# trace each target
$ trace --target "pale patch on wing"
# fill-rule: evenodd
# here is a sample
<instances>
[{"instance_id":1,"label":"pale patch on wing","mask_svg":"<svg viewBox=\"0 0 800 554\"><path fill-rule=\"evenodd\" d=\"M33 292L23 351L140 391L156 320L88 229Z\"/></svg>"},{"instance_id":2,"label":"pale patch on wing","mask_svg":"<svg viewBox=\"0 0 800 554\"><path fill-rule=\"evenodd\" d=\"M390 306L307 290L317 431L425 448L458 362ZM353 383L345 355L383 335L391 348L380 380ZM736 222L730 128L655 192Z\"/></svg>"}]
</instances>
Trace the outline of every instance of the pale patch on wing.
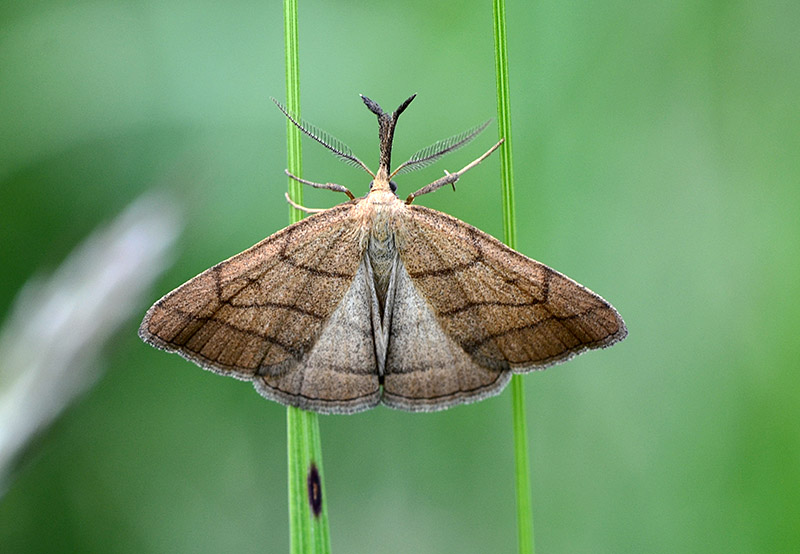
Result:
<instances>
[{"instance_id":1,"label":"pale patch on wing","mask_svg":"<svg viewBox=\"0 0 800 554\"><path fill-rule=\"evenodd\" d=\"M505 364L500 363L495 367L483 367L475 362L441 327L429 304L416 288L400 259L396 268L396 284L385 372L383 403L391 407L414 411L430 411L443 409L455 404L476 401L500 392L508 382L511 374Z\"/></svg>"},{"instance_id":2,"label":"pale patch on wing","mask_svg":"<svg viewBox=\"0 0 800 554\"><path fill-rule=\"evenodd\" d=\"M253 381L256 388L264 397L305 409L325 413L353 413L374 407L379 402L380 392L371 318L372 302L369 283L367 279L366 260L362 260L351 286L327 321L316 343L301 361L281 371L270 371Z\"/></svg>"}]
</instances>

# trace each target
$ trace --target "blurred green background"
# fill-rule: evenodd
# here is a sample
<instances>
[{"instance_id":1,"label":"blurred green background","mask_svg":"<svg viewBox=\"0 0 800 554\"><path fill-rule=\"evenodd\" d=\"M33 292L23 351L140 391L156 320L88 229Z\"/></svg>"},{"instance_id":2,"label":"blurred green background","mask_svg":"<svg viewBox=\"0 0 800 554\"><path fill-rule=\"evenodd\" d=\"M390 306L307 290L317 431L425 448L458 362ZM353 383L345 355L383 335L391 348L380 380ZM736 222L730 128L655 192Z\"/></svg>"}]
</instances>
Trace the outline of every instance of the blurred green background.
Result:
<instances>
[{"instance_id":1,"label":"blurred green background","mask_svg":"<svg viewBox=\"0 0 800 554\"><path fill-rule=\"evenodd\" d=\"M539 552L797 552L800 548L800 340L800 109L799 2L508 2L508 21L519 249L599 292L621 311L631 334L622 344L526 378L536 540ZM105 376L32 445L0 503L0 550L10 552L284 552L288 550L285 409L258 396L248 384L212 374L143 344L135 335L140 317L152 301L206 268L287 225L285 120L268 97L284 98L282 15L280 2L3 1L0 13L0 315L8 313L17 292L33 274L53 268L89 233L147 190L170 190L182 203L187 223L175 262L106 353ZM513 552L516 546L509 391L497 398L424 416L379 408L365 414L320 418L334 552ZM495 114L491 2L373 2L300 2L302 116L345 142L371 167L377 163L377 125L356 94L365 93L390 110L413 92L419 95L397 126L395 160L478 123ZM456 194L446 188L418 200L502 237L497 155L461 179ZM304 176L366 192L368 177L305 140ZM495 141L494 125L476 142L429 169L398 178L401 196L473 159ZM305 191L305 205L326 208L344 199L327 191Z\"/></svg>"}]
</instances>

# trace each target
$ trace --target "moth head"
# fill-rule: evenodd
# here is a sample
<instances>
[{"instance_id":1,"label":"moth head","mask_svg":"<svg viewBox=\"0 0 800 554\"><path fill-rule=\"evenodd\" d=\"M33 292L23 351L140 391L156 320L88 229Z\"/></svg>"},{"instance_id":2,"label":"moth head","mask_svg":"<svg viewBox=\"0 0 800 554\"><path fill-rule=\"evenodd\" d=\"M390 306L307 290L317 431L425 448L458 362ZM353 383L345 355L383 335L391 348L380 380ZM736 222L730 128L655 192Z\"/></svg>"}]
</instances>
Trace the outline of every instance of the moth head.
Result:
<instances>
[{"instance_id":1,"label":"moth head","mask_svg":"<svg viewBox=\"0 0 800 554\"><path fill-rule=\"evenodd\" d=\"M360 95L367 108L377 116L379 124L380 158L378 171L375 177L376 181L381 184L385 184L390 186L391 156L393 137L397 121L400 115L416 97L416 93L405 100L394 112L388 113L383 110L378 103L363 95ZM392 191L396 190L396 186Z\"/></svg>"},{"instance_id":2,"label":"moth head","mask_svg":"<svg viewBox=\"0 0 800 554\"><path fill-rule=\"evenodd\" d=\"M324 146L339 158L349 164L360 167L368 173L373 179L370 184L370 191L382 188L396 192L398 185L391 179L396 175L405 173L426 167L446 154L455 150L468 143L487 127L491 119L464 132L436 142L429 146L418 151L393 171L391 169L391 159L393 138L398 118L414 99L416 93L401 103L394 112L385 112L378 103L363 95L359 95L367 108L377 116L379 125L380 158L378 171L374 173L360 160L352 152L344 143L324 131L301 119L274 99L273 100L290 121L304 133Z\"/></svg>"},{"instance_id":3,"label":"moth head","mask_svg":"<svg viewBox=\"0 0 800 554\"><path fill-rule=\"evenodd\" d=\"M397 184L395 181L391 180L388 184L390 190L397 196L396 194L397 188ZM372 191L375 180L371 180L369 186L369 191Z\"/></svg>"}]
</instances>

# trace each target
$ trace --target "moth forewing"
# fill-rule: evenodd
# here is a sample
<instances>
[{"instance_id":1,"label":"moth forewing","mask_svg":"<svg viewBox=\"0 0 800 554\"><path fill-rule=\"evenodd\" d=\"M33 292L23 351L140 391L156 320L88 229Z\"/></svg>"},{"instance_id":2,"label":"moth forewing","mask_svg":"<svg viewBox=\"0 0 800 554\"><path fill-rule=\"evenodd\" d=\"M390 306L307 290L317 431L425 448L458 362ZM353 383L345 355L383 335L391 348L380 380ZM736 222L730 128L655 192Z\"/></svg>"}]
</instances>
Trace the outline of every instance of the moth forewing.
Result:
<instances>
[{"instance_id":1,"label":"moth forewing","mask_svg":"<svg viewBox=\"0 0 800 554\"><path fill-rule=\"evenodd\" d=\"M252 379L261 374L283 374L299 366L317 340L325 325L350 287L363 257L357 221L351 216L355 204L350 202L305 219L271 236L247 250L213 267L166 295L149 310L140 328L140 337L157 347L177 353L207 369L244 379Z\"/></svg>"},{"instance_id":2,"label":"moth forewing","mask_svg":"<svg viewBox=\"0 0 800 554\"><path fill-rule=\"evenodd\" d=\"M420 206L409 206L410 217L405 229L405 247L400 251L412 281L434 310L441 326L476 362L493 367L501 366L519 372L544 368L588 349L608 346L622 339L627 332L621 317L604 299L554 270L513 250L487 234L451 216Z\"/></svg>"}]
</instances>

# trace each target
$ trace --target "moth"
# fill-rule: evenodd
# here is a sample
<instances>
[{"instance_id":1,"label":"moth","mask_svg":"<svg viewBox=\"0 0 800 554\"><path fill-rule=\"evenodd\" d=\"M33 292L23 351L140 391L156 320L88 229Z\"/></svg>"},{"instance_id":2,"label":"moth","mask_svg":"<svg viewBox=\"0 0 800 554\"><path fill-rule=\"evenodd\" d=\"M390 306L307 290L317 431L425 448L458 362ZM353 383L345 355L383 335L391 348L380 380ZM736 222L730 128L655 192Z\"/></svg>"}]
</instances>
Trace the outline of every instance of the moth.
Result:
<instances>
[{"instance_id":1,"label":"moth","mask_svg":"<svg viewBox=\"0 0 800 554\"><path fill-rule=\"evenodd\" d=\"M489 123L430 145L391 172L392 142L397 119L414 98L414 94L390 114L364 95L362 101L378 117L380 145L379 170L374 174L344 144L278 106L298 128L343 160L364 169L372 178L367 196L358 199L343 185L310 182L285 172L303 184L344 193L350 200L305 218L209 269L167 294L149 309L139 329L140 338L157 348L174 352L210 371L252 382L259 393L270 400L321 413L356 413L380 404L409 411L435 411L499 394L514 374L540 370L569 359L586 350L610 346L626 337L626 326L617 311L600 296L558 272L511 249L480 230L444 213L411 203L417 197L454 182L502 145L502 140L470 164L431 183L401 200L396 193L395 175L427 165L473 139Z\"/></svg>"}]
</instances>

